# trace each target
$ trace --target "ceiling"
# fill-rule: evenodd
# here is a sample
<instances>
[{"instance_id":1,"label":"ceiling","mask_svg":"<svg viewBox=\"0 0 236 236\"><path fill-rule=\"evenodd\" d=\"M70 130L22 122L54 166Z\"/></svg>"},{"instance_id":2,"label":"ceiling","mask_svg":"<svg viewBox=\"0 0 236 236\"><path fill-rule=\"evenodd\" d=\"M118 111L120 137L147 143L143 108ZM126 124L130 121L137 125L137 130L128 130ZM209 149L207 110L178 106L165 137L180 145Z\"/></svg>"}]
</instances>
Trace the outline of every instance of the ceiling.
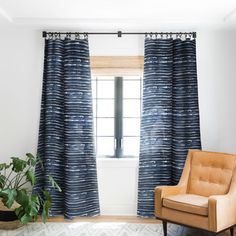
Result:
<instances>
[{"instance_id":1,"label":"ceiling","mask_svg":"<svg viewBox=\"0 0 236 236\"><path fill-rule=\"evenodd\" d=\"M109 30L110 31L118 30L129 31L146 31L169 30L196 30L204 28L222 29L229 29L236 30L236 0L143 0L53 0L0 0L0 26L9 28L12 27L24 27L44 30L69 29L76 29L88 31L96 30L103 31Z\"/></svg>"}]
</instances>

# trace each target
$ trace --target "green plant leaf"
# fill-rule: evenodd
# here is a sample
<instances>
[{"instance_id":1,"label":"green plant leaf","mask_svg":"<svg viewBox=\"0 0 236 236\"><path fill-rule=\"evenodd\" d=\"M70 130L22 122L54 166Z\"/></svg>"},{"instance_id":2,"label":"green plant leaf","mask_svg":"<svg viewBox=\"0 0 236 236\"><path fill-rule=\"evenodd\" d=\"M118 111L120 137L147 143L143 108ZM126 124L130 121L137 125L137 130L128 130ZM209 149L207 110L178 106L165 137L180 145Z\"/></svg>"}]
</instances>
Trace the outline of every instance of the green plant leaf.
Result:
<instances>
[{"instance_id":1,"label":"green plant leaf","mask_svg":"<svg viewBox=\"0 0 236 236\"><path fill-rule=\"evenodd\" d=\"M0 175L0 188L2 189L4 186L6 181L6 177L4 175Z\"/></svg>"},{"instance_id":2,"label":"green plant leaf","mask_svg":"<svg viewBox=\"0 0 236 236\"><path fill-rule=\"evenodd\" d=\"M45 205L45 209L47 214L47 218L49 215L49 210L51 207L51 200L46 200L44 204Z\"/></svg>"},{"instance_id":3,"label":"green plant leaf","mask_svg":"<svg viewBox=\"0 0 236 236\"><path fill-rule=\"evenodd\" d=\"M51 203L52 199L51 196L49 192L45 190L44 192L43 190L43 193L45 201L50 201Z\"/></svg>"},{"instance_id":4,"label":"green plant leaf","mask_svg":"<svg viewBox=\"0 0 236 236\"><path fill-rule=\"evenodd\" d=\"M13 204L15 200L15 198L17 195L17 193L15 189L5 189L0 192L0 196L3 198L2 201L6 207L10 209Z\"/></svg>"},{"instance_id":5,"label":"green plant leaf","mask_svg":"<svg viewBox=\"0 0 236 236\"><path fill-rule=\"evenodd\" d=\"M23 224L30 222L28 221L36 220L37 218L38 212L39 214L40 204L39 197L35 195L31 195L28 193L27 193L25 189L22 189L17 191L17 196L16 200L21 206L14 210L18 218Z\"/></svg>"},{"instance_id":6,"label":"green plant leaf","mask_svg":"<svg viewBox=\"0 0 236 236\"><path fill-rule=\"evenodd\" d=\"M6 169L7 169L11 166L6 164L6 163L1 163L0 166L0 171Z\"/></svg>"},{"instance_id":7,"label":"green plant leaf","mask_svg":"<svg viewBox=\"0 0 236 236\"><path fill-rule=\"evenodd\" d=\"M38 205L32 204L32 206L30 208L29 215L33 217L37 216L39 210L37 206Z\"/></svg>"},{"instance_id":8,"label":"green plant leaf","mask_svg":"<svg viewBox=\"0 0 236 236\"><path fill-rule=\"evenodd\" d=\"M4 169L5 169L6 163L1 163L0 166L0 171Z\"/></svg>"},{"instance_id":9,"label":"green plant leaf","mask_svg":"<svg viewBox=\"0 0 236 236\"><path fill-rule=\"evenodd\" d=\"M20 219L20 221L24 224L26 224L32 220L32 216L28 215L30 214L25 213Z\"/></svg>"},{"instance_id":10,"label":"green plant leaf","mask_svg":"<svg viewBox=\"0 0 236 236\"><path fill-rule=\"evenodd\" d=\"M41 215L43 223L46 223L47 215L47 213L45 209L45 205L43 205L42 214Z\"/></svg>"},{"instance_id":11,"label":"green plant leaf","mask_svg":"<svg viewBox=\"0 0 236 236\"><path fill-rule=\"evenodd\" d=\"M27 163L32 166L35 166L36 164L36 158L33 154L29 153L26 153L26 155L28 158Z\"/></svg>"},{"instance_id":12,"label":"green plant leaf","mask_svg":"<svg viewBox=\"0 0 236 236\"><path fill-rule=\"evenodd\" d=\"M32 195L31 198L30 205L30 209L29 214L33 217L37 217L39 209L40 209L40 204L38 196L34 195Z\"/></svg>"},{"instance_id":13,"label":"green plant leaf","mask_svg":"<svg viewBox=\"0 0 236 236\"><path fill-rule=\"evenodd\" d=\"M32 184L30 185L35 185L36 181L36 179L33 171L29 170L28 170L25 175L26 175L26 179Z\"/></svg>"},{"instance_id":14,"label":"green plant leaf","mask_svg":"<svg viewBox=\"0 0 236 236\"><path fill-rule=\"evenodd\" d=\"M31 201L40 206L40 204L39 197L36 195L31 195Z\"/></svg>"},{"instance_id":15,"label":"green plant leaf","mask_svg":"<svg viewBox=\"0 0 236 236\"><path fill-rule=\"evenodd\" d=\"M36 157L31 153L26 153L26 156L31 159L36 159Z\"/></svg>"},{"instance_id":16,"label":"green plant leaf","mask_svg":"<svg viewBox=\"0 0 236 236\"><path fill-rule=\"evenodd\" d=\"M32 159L28 159L27 162L27 164L34 167L36 164L36 160Z\"/></svg>"},{"instance_id":17,"label":"green plant leaf","mask_svg":"<svg viewBox=\"0 0 236 236\"><path fill-rule=\"evenodd\" d=\"M51 175L48 176L48 177L51 184L53 188L56 188L59 192L63 192L62 191L60 187Z\"/></svg>"},{"instance_id":18,"label":"green plant leaf","mask_svg":"<svg viewBox=\"0 0 236 236\"><path fill-rule=\"evenodd\" d=\"M51 208L52 200L50 193L47 191L43 191L44 199L42 213L42 219L45 224L47 217L48 219L49 213L49 209Z\"/></svg>"},{"instance_id":19,"label":"green plant leaf","mask_svg":"<svg viewBox=\"0 0 236 236\"><path fill-rule=\"evenodd\" d=\"M19 220L24 214L24 210L23 206L21 206L17 208L16 207L15 212Z\"/></svg>"},{"instance_id":20,"label":"green plant leaf","mask_svg":"<svg viewBox=\"0 0 236 236\"><path fill-rule=\"evenodd\" d=\"M27 193L26 189L23 189L15 191L17 192L16 199L15 197L16 202L25 208L26 208L29 203L30 197Z\"/></svg>"},{"instance_id":21,"label":"green plant leaf","mask_svg":"<svg viewBox=\"0 0 236 236\"><path fill-rule=\"evenodd\" d=\"M49 217L49 210L51 206L52 205L48 202L50 201L45 201L43 205L42 216L43 223L45 223L47 218Z\"/></svg>"},{"instance_id":22,"label":"green plant leaf","mask_svg":"<svg viewBox=\"0 0 236 236\"><path fill-rule=\"evenodd\" d=\"M12 166L13 164L12 170L16 172L16 173L21 172L22 172L27 165L27 162L26 161L21 159L17 157L13 157L11 158L12 160Z\"/></svg>"}]
</instances>

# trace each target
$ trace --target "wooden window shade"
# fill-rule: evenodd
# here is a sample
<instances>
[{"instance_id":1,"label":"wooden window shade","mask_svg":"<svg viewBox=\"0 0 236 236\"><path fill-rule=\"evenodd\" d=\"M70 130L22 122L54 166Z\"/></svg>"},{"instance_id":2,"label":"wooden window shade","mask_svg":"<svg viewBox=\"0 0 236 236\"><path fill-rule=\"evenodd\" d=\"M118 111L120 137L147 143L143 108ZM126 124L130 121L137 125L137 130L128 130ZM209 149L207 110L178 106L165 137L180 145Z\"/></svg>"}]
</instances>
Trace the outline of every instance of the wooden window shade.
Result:
<instances>
[{"instance_id":1,"label":"wooden window shade","mask_svg":"<svg viewBox=\"0 0 236 236\"><path fill-rule=\"evenodd\" d=\"M140 77L143 73L144 56L92 56L90 60L91 60L91 66L92 74L95 75L111 75L116 76L135 75L140 75Z\"/></svg>"}]
</instances>

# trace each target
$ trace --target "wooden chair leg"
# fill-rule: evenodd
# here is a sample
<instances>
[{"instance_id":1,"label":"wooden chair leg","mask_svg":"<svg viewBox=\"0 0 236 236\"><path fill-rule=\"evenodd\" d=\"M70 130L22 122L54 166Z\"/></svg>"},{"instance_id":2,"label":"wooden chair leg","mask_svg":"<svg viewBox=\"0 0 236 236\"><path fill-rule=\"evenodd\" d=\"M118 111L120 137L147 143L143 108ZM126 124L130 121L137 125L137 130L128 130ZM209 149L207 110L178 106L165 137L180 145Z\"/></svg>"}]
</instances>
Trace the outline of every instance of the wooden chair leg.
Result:
<instances>
[{"instance_id":1,"label":"wooden chair leg","mask_svg":"<svg viewBox=\"0 0 236 236\"><path fill-rule=\"evenodd\" d=\"M163 229L164 236L167 236L167 222L166 221L162 221Z\"/></svg>"},{"instance_id":2,"label":"wooden chair leg","mask_svg":"<svg viewBox=\"0 0 236 236\"><path fill-rule=\"evenodd\" d=\"M233 236L234 232L234 227L231 227L230 230L230 235Z\"/></svg>"}]
</instances>

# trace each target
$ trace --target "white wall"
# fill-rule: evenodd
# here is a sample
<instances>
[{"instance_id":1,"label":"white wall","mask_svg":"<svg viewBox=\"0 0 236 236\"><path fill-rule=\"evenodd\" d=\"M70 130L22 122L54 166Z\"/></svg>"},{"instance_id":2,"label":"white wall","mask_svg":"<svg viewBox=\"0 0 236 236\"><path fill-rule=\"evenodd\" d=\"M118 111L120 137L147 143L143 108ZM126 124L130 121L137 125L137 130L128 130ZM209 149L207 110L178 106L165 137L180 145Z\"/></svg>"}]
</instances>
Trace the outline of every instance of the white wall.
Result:
<instances>
[{"instance_id":1,"label":"white wall","mask_svg":"<svg viewBox=\"0 0 236 236\"><path fill-rule=\"evenodd\" d=\"M0 155L1 161L6 161L8 157L15 155L22 155L28 152L35 152L37 143L37 138L41 96L42 76L43 54L43 44L40 32L35 32L21 29L19 30L3 30L0 39Z\"/></svg>"},{"instance_id":2,"label":"white wall","mask_svg":"<svg viewBox=\"0 0 236 236\"><path fill-rule=\"evenodd\" d=\"M0 44L0 158L0 162L7 161L10 156L17 155L23 155L27 152L36 152L37 139L41 94L42 75L43 65L43 41L40 31L26 30L17 30L1 31ZM203 149L236 153L236 147L235 143L236 137L236 95L235 91L236 83L235 77L236 61L236 32L199 31L197 39L198 75L199 81L199 95L201 126L201 132ZM98 176L101 211L102 215L136 215L137 190L138 159L121 160L107 159L100 159L98 162ZM143 37L131 36L125 36L122 38L102 36L90 37L90 55L143 55Z\"/></svg>"},{"instance_id":3,"label":"white wall","mask_svg":"<svg viewBox=\"0 0 236 236\"><path fill-rule=\"evenodd\" d=\"M199 92L201 127L201 133L203 149L208 150L225 152L236 153L236 94L235 90L236 86L236 31L214 32L201 31L198 33L197 44L198 70Z\"/></svg>"}]
</instances>

